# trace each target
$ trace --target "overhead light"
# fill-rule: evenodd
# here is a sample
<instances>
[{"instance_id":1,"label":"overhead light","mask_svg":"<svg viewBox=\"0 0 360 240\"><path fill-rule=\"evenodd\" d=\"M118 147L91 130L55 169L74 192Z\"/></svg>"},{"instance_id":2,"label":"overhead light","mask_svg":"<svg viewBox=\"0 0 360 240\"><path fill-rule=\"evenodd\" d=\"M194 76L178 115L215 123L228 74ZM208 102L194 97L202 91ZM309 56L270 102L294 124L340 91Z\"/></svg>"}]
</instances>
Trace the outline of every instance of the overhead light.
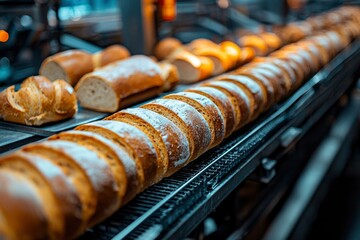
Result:
<instances>
[{"instance_id":1,"label":"overhead light","mask_svg":"<svg viewBox=\"0 0 360 240\"><path fill-rule=\"evenodd\" d=\"M8 32L7 32L4 30L0 30L0 42L7 42L9 38L9 36Z\"/></svg>"}]
</instances>

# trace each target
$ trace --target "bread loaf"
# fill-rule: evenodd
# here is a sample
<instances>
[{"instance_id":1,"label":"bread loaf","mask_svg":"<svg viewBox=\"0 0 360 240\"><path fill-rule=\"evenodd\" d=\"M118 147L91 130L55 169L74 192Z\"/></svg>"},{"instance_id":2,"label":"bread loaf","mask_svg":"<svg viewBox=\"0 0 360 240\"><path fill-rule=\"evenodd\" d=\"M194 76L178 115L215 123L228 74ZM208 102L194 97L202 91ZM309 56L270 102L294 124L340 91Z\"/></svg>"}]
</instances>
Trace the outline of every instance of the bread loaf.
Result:
<instances>
[{"instance_id":1,"label":"bread loaf","mask_svg":"<svg viewBox=\"0 0 360 240\"><path fill-rule=\"evenodd\" d=\"M73 88L63 80L57 80L54 82L50 82L46 77L40 76L33 76L28 78L21 84L21 87L16 93L14 85L9 87L0 93L0 99L1 103L0 110L0 117L6 121L29 125L33 125L38 126L47 123L62 120L74 116L77 111L77 101Z\"/></svg>"},{"instance_id":2,"label":"bread loaf","mask_svg":"<svg viewBox=\"0 0 360 240\"><path fill-rule=\"evenodd\" d=\"M51 237L48 232L49 220L44 209L44 205L47 204L41 197L40 191L23 176L20 174L6 170L0 170L0 180L1 184L0 193L0 214L1 218L0 225L0 238L3 239L19 240L26 239L48 239Z\"/></svg>"},{"instance_id":3,"label":"bread loaf","mask_svg":"<svg viewBox=\"0 0 360 240\"><path fill-rule=\"evenodd\" d=\"M86 227L95 225L113 213L117 203L118 190L116 186L115 180L107 164L94 152L78 144L67 141L57 140L55 141L46 141L42 143L25 146L22 150L28 153L32 153L38 155L51 161L60 167L64 173L75 187L78 192L83 208L83 216L82 214L83 223L82 230Z\"/></svg>"},{"instance_id":4,"label":"bread loaf","mask_svg":"<svg viewBox=\"0 0 360 240\"><path fill-rule=\"evenodd\" d=\"M158 64L161 70L161 76L164 82L163 89L163 91L169 91L174 89L178 84L180 80L179 73L175 65L172 64L164 61L163 62L159 62Z\"/></svg>"},{"instance_id":5,"label":"bread loaf","mask_svg":"<svg viewBox=\"0 0 360 240\"><path fill-rule=\"evenodd\" d=\"M96 53L92 55L92 58L94 69L101 67L113 62L124 59L130 57L130 55L129 50L124 47L120 45L111 45L103 50Z\"/></svg>"},{"instance_id":6,"label":"bread loaf","mask_svg":"<svg viewBox=\"0 0 360 240\"><path fill-rule=\"evenodd\" d=\"M124 122L132 125L143 131L152 141L157 153L159 162L158 165L158 174L159 178L165 177L171 175L185 165L188 161L190 157L190 149L188 140L183 132L170 120L155 112L142 108L137 108L133 109L127 109L114 114L106 118L108 120L114 120Z\"/></svg>"},{"instance_id":7,"label":"bread loaf","mask_svg":"<svg viewBox=\"0 0 360 240\"><path fill-rule=\"evenodd\" d=\"M248 89L242 88L235 84L230 82L220 81L210 81L200 86L212 87L219 90L225 94L231 102L232 106L235 111L235 130L239 129L242 126L252 119L251 118L254 111L255 102L254 98Z\"/></svg>"},{"instance_id":8,"label":"bread loaf","mask_svg":"<svg viewBox=\"0 0 360 240\"><path fill-rule=\"evenodd\" d=\"M215 103L220 111L221 111L225 126L225 137L228 137L234 130L236 126L235 122L236 114L235 110L228 96L221 91L215 88L207 87L195 87L187 90L185 91L192 92L205 96Z\"/></svg>"},{"instance_id":9,"label":"bread loaf","mask_svg":"<svg viewBox=\"0 0 360 240\"><path fill-rule=\"evenodd\" d=\"M243 62L242 55L242 51L240 47L236 44L234 42L228 41L224 41L219 44L219 45L223 52L224 51L226 53L231 62L230 68L233 68L239 65Z\"/></svg>"},{"instance_id":10,"label":"bread loaf","mask_svg":"<svg viewBox=\"0 0 360 240\"><path fill-rule=\"evenodd\" d=\"M82 76L90 72L94 69L93 62L91 54L84 51L78 50L66 50L68 51L61 52L51 56L45 59L40 68L39 73L44 76L48 78L49 80L54 81L58 79L62 79L69 83L71 86L75 86Z\"/></svg>"},{"instance_id":11,"label":"bread loaf","mask_svg":"<svg viewBox=\"0 0 360 240\"><path fill-rule=\"evenodd\" d=\"M164 83L161 77L161 71L158 65L148 57L138 55L125 60L115 62L86 75L83 76L75 88L80 105L86 108L102 112L115 112L121 108L137 102L142 101L157 95L162 91Z\"/></svg>"},{"instance_id":12,"label":"bread loaf","mask_svg":"<svg viewBox=\"0 0 360 240\"><path fill-rule=\"evenodd\" d=\"M22 174L41 192L41 197L47 203L44 206L44 210L48 216L49 224L49 235L56 239L72 238L78 235L82 231L81 226L82 221L81 217L82 213L82 207L80 203L79 196L74 187L66 177L59 167L58 167L49 161L35 155L18 152L0 159L0 169L4 169Z\"/></svg>"},{"instance_id":13,"label":"bread loaf","mask_svg":"<svg viewBox=\"0 0 360 240\"><path fill-rule=\"evenodd\" d=\"M155 148L152 144L151 140L139 129L129 124L116 121L108 121L102 120L79 126L74 129L82 131L87 131L99 134L115 143L121 147L125 148L131 157L135 158L139 182L139 188L135 190L138 192L146 188L157 181L158 179L157 175L158 163L162 159L158 159Z\"/></svg>"},{"instance_id":14,"label":"bread loaf","mask_svg":"<svg viewBox=\"0 0 360 240\"><path fill-rule=\"evenodd\" d=\"M167 99L158 99L142 106L144 108L151 110L157 113L162 115L170 120L178 126L186 135L190 145L190 151L191 155L190 160L194 160L209 148L211 141L211 134L210 129L207 122L201 114L194 108L190 105L186 103L177 100Z\"/></svg>"},{"instance_id":15,"label":"bread loaf","mask_svg":"<svg viewBox=\"0 0 360 240\"><path fill-rule=\"evenodd\" d=\"M268 52L269 50L265 40L260 37L256 35L244 35L246 36L242 36L239 40L239 45L242 47L249 47L254 49L257 56L265 56Z\"/></svg>"},{"instance_id":16,"label":"bread loaf","mask_svg":"<svg viewBox=\"0 0 360 240\"><path fill-rule=\"evenodd\" d=\"M186 103L190 105L196 109L204 118L207 122L211 132L211 136L210 148L217 146L221 142L223 141L225 134L225 126L224 119L220 111L216 105L208 98L202 95L196 93L186 92L181 92L179 93L171 94L164 97L166 99L172 99L181 101Z\"/></svg>"},{"instance_id":17,"label":"bread loaf","mask_svg":"<svg viewBox=\"0 0 360 240\"><path fill-rule=\"evenodd\" d=\"M118 190L118 199L117 207L119 207L127 202L137 194L136 190L138 189L137 182L137 176L136 169L135 160L130 157L126 150L120 147L111 141L100 135L95 133L90 132L80 131L73 130L54 135L48 139L51 140L62 140L74 142L83 146L87 148L92 151L96 152L107 163L110 168L115 179Z\"/></svg>"},{"instance_id":18,"label":"bread loaf","mask_svg":"<svg viewBox=\"0 0 360 240\"><path fill-rule=\"evenodd\" d=\"M214 64L209 58L205 57L200 57L193 54L183 49L175 51L169 58L169 61L176 66L177 70L178 70L181 83L186 83L184 84L193 83L199 81L211 76L214 71Z\"/></svg>"},{"instance_id":19,"label":"bread loaf","mask_svg":"<svg viewBox=\"0 0 360 240\"><path fill-rule=\"evenodd\" d=\"M167 58L171 55L173 51L183 46L182 45L182 44L178 39L174 38L165 38L159 42L156 46L154 52L155 55L159 60L163 60Z\"/></svg>"}]
</instances>

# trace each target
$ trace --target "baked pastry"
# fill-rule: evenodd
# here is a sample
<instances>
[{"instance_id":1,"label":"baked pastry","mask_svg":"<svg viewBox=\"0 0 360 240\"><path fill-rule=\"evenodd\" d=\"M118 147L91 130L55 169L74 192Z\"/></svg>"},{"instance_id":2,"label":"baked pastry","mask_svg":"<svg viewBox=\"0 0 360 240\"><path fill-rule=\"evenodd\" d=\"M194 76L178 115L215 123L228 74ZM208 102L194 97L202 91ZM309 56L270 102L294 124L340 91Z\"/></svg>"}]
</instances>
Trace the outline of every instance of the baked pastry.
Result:
<instances>
[{"instance_id":1,"label":"baked pastry","mask_svg":"<svg viewBox=\"0 0 360 240\"><path fill-rule=\"evenodd\" d=\"M161 76L164 82L163 89L163 91L168 91L172 90L177 86L180 81L179 73L175 65L172 64L168 62L162 61L163 62L158 62L158 66L160 67L161 71Z\"/></svg>"},{"instance_id":2,"label":"baked pastry","mask_svg":"<svg viewBox=\"0 0 360 240\"><path fill-rule=\"evenodd\" d=\"M116 209L118 191L115 180L108 165L103 161L99 155L78 144L72 142L60 140L54 141L46 141L41 143L28 145L21 149L23 152L35 154L45 158L60 167L69 180L73 185L78 193L82 206L83 211L82 218L83 222L82 231L87 227L93 226L112 214Z\"/></svg>"},{"instance_id":3,"label":"baked pastry","mask_svg":"<svg viewBox=\"0 0 360 240\"><path fill-rule=\"evenodd\" d=\"M133 109L125 109L106 118L106 120L114 120L124 122L132 125L138 128L146 134L151 139L159 157L158 172L158 176L169 176L181 168L189 161L190 155L190 149L188 140L183 132L171 121L165 117L153 111L142 108L137 108Z\"/></svg>"},{"instance_id":4,"label":"baked pastry","mask_svg":"<svg viewBox=\"0 0 360 240\"><path fill-rule=\"evenodd\" d=\"M246 35L239 38L239 45L242 47L250 47L254 49L257 56L265 56L269 51L269 49L264 39L263 40L260 36L254 35Z\"/></svg>"},{"instance_id":5,"label":"baked pastry","mask_svg":"<svg viewBox=\"0 0 360 240\"><path fill-rule=\"evenodd\" d=\"M237 85L245 91L248 90L254 98L255 102L253 114L251 117L251 120L255 119L265 108L267 104L267 93L266 88L262 86L263 85L257 82L256 82L249 78L245 76L236 75L232 75L228 74L230 75L224 75L220 77L219 76L219 80L224 81L229 81Z\"/></svg>"},{"instance_id":6,"label":"baked pastry","mask_svg":"<svg viewBox=\"0 0 360 240\"><path fill-rule=\"evenodd\" d=\"M177 70L178 70L181 83L187 84L196 82L204 79L211 76L214 71L214 63L209 58L205 57L200 57L193 54L183 49L175 51L170 57L169 61L176 66Z\"/></svg>"},{"instance_id":7,"label":"baked pastry","mask_svg":"<svg viewBox=\"0 0 360 240\"><path fill-rule=\"evenodd\" d=\"M194 160L207 150L210 145L211 141L211 132L207 122L201 114L194 108L190 105L186 103L177 100L169 99L157 99L140 107L148 109L162 115L170 120L180 128L185 134L188 140L190 148L190 156L189 161Z\"/></svg>"},{"instance_id":8,"label":"baked pastry","mask_svg":"<svg viewBox=\"0 0 360 240\"><path fill-rule=\"evenodd\" d=\"M182 45L182 44L178 39L169 37L170 38L165 38L160 41L156 46L154 51L154 55L160 60L163 60L169 57L173 51L183 46Z\"/></svg>"},{"instance_id":9,"label":"baked pastry","mask_svg":"<svg viewBox=\"0 0 360 240\"><path fill-rule=\"evenodd\" d=\"M121 122L108 120L101 120L76 127L75 130L86 131L96 133L112 141L119 146L125 148L132 158L135 159L138 177L138 187L135 192L139 192L146 188L154 183L159 181L158 168L158 163L163 160L158 158L155 148L147 135L137 128L129 124Z\"/></svg>"},{"instance_id":10,"label":"baked pastry","mask_svg":"<svg viewBox=\"0 0 360 240\"><path fill-rule=\"evenodd\" d=\"M69 83L71 86L75 86L82 76L94 70L93 62L91 54L84 51L78 50L68 50L53 55L45 59L42 64L39 71L40 75L46 76L49 80L54 81L58 79L62 79Z\"/></svg>"},{"instance_id":11,"label":"baked pastry","mask_svg":"<svg viewBox=\"0 0 360 240\"><path fill-rule=\"evenodd\" d=\"M253 48L249 47L244 47L240 49L242 50L241 53L241 64L243 64L247 63L251 61L255 58L256 54L255 50Z\"/></svg>"},{"instance_id":12,"label":"baked pastry","mask_svg":"<svg viewBox=\"0 0 360 240\"><path fill-rule=\"evenodd\" d=\"M69 84L62 80L57 80L51 83L45 76L33 76L28 78L21 84L21 87L16 93L14 85L9 87L0 93L0 99L1 103L0 110L0 117L6 121L29 125L33 125L38 126L46 123L63 120L74 116L77 112L77 102L75 93L73 89Z\"/></svg>"},{"instance_id":13,"label":"baked pastry","mask_svg":"<svg viewBox=\"0 0 360 240\"><path fill-rule=\"evenodd\" d=\"M226 53L231 62L230 68L233 68L239 65L243 62L242 55L242 51L240 47L235 43L231 41L224 41L219 44L219 45L223 52L224 51Z\"/></svg>"},{"instance_id":14,"label":"baked pastry","mask_svg":"<svg viewBox=\"0 0 360 240\"><path fill-rule=\"evenodd\" d=\"M200 86L201 87L196 87L185 90L188 92L193 92L204 96L208 98L216 104L218 108L221 112L224 120L225 128L225 137L228 137L234 130L236 126L235 125L236 112L230 100L226 94L219 90L215 88Z\"/></svg>"},{"instance_id":15,"label":"baked pastry","mask_svg":"<svg viewBox=\"0 0 360 240\"><path fill-rule=\"evenodd\" d=\"M92 55L93 67L96 68L101 67L113 62L124 59L130 57L130 53L128 49L123 46L119 45L112 45Z\"/></svg>"},{"instance_id":16,"label":"baked pastry","mask_svg":"<svg viewBox=\"0 0 360 240\"><path fill-rule=\"evenodd\" d=\"M251 116L253 115L255 102L254 97L251 93L247 88L242 88L235 84L231 82L221 81L210 81L201 85L202 86L211 87L219 90L225 94L231 102L232 106L235 111L235 130L239 129L240 127L244 125L251 120Z\"/></svg>"},{"instance_id":17,"label":"baked pastry","mask_svg":"<svg viewBox=\"0 0 360 240\"><path fill-rule=\"evenodd\" d=\"M128 106L137 102L145 100L155 96L162 92L164 82L161 77L161 71L158 65L148 57L138 55L140 56L134 56L125 60L118 61L83 76L75 88L80 105L86 108L102 112L114 112L123 107Z\"/></svg>"},{"instance_id":18,"label":"baked pastry","mask_svg":"<svg viewBox=\"0 0 360 240\"><path fill-rule=\"evenodd\" d=\"M269 32L262 32L264 33L260 33L259 36L260 37L264 40L269 50L269 52L271 52L275 50L280 48L282 46L282 42L280 38L276 34Z\"/></svg>"},{"instance_id":19,"label":"baked pastry","mask_svg":"<svg viewBox=\"0 0 360 240\"><path fill-rule=\"evenodd\" d=\"M212 75L218 75L230 69L232 65L231 59L229 59L228 55L223 51L221 49L217 44L216 47L205 46L200 48L195 48L195 49L191 51L195 55L209 58L213 63L214 65L214 69L212 73Z\"/></svg>"},{"instance_id":20,"label":"baked pastry","mask_svg":"<svg viewBox=\"0 0 360 240\"><path fill-rule=\"evenodd\" d=\"M116 183L118 189L117 208L126 203L131 199L137 194L138 185L135 161L124 148L120 147L111 141L100 135L92 132L81 131L71 130L73 131L68 131L57 134L50 137L49 140L61 140L73 142L83 146L87 148L92 151L96 152L107 164L109 166Z\"/></svg>"},{"instance_id":21,"label":"baked pastry","mask_svg":"<svg viewBox=\"0 0 360 240\"><path fill-rule=\"evenodd\" d=\"M186 103L190 105L196 109L200 113L201 113L204 118L207 122L210 128L212 138L211 136L210 148L215 147L223 141L225 134L225 126L224 119L221 112L218 108L215 103L214 103L208 98L202 95L196 93L188 92L181 92L179 93L171 94L164 97L164 99L172 99L181 101Z\"/></svg>"},{"instance_id":22,"label":"baked pastry","mask_svg":"<svg viewBox=\"0 0 360 240\"><path fill-rule=\"evenodd\" d=\"M0 180L1 184L0 193L0 214L1 218L0 227L0 238L3 239L19 240L26 239L49 239L51 236L48 230L49 220L44 208L43 206L47 204L42 197L38 189L22 175L12 171L4 170L0 170Z\"/></svg>"},{"instance_id":23,"label":"baked pastry","mask_svg":"<svg viewBox=\"0 0 360 240\"><path fill-rule=\"evenodd\" d=\"M81 229L82 220L81 218L82 210L78 194L73 186L59 167L47 160L32 154L25 154L20 152L16 152L2 158L0 162L0 169L4 169L24 175L38 190L41 195L41 197L46 204L42 206L48 218L49 235L56 239L72 238L78 235L83 229Z\"/></svg>"}]
</instances>

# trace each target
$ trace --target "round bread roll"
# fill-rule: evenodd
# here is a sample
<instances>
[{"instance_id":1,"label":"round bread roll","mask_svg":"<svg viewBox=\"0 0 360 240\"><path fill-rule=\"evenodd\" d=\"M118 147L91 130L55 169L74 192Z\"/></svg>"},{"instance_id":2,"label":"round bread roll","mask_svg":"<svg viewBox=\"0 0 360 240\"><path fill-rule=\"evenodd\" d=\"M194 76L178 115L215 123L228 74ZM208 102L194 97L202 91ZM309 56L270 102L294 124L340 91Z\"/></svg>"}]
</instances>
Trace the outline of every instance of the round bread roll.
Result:
<instances>
[{"instance_id":1,"label":"round bread roll","mask_svg":"<svg viewBox=\"0 0 360 240\"><path fill-rule=\"evenodd\" d=\"M207 150L210 145L211 141L211 134L210 129L207 122L201 114L194 108L190 105L186 103L177 100L169 99L158 99L140 107L148 109L162 115L170 120L178 126L186 135L188 139L190 146L190 150L191 154L190 161L194 160Z\"/></svg>"},{"instance_id":2,"label":"round bread roll","mask_svg":"<svg viewBox=\"0 0 360 240\"><path fill-rule=\"evenodd\" d=\"M195 93L187 92L181 92L179 93L171 94L164 97L166 99L173 99L181 101L186 103L190 105L196 109L205 119L209 125L212 137L211 138L210 148L214 147L221 143L224 138L225 134L225 127L224 120L221 113L216 104L206 97Z\"/></svg>"},{"instance_id":3,"label":"round bread roll","mask_svg":"<svg viewBox=\"0 0 360 240\"><path fill-rule=\"evenodd\" d=\"M81 230L82 221L81 217L82 213L82 209L79 197L74 186L68 180L60 168L46 159L30 154L25 154L21 152L16 152L1 159L0 164L0 169L5 169L22 174L39 190L41 198L46 202L44 209L48 217L49 225L49 231L51 236L56 239L72 238L78 235L82 229Z\"/></svg>"},{"instance_id":4,"label":"round bread roll","mask_svg":"<svg viewBox=\"0 0 360 240\"><path fill-rule=\"evenodd\" d=\"M126 203L131 199L137 194L136 190L139 189L139 185L137 177L135 161L126 151L125 149L115 144L111 141L98 134L90 132L71 130L73 131L68 131L57 134L50 137L49 140L62 140L67 141L74 142L83 146L87 148L92 151L96 152L102 159L106 161L116 181L117 186L118 190L118 199L117 208Z\"/></svg>"},{"instance_id":5,"label":"round bread roll","mask_svg":"<svg viewBox=\"0 0 360 240\"><path fill-rule=\"evenodd\" d=\"M188 92L193 92L202 95L206 97L215 103L220 111L221 111L224 121L225 119L224 125L225 123L225 137L227 137L234 131L236 126L235 123L236 113L234 108L231 102L226 94L225 94L221 91L215 88L207 87L196 87L185 90Z\"/></svg>"},{"instance_id":6,"label":"round bread roll","mask_svg":"<svg viewBox=\"0 0 360 240\"><path fill-rule=\"evenodd\" d=\"M1 215L0 228L1 232L0 235L1 239L21 240L22 239L48 239L55 236L50 236L48 230L49 226L48 218L43 205L50 204L41 198L42 195L39 190L27 179L22 174L16 173L4 169L0 171L0 180L1 184L0 193L0 217Z\"/></svg>"},{"instance_id":7,"label":"round bread roll","mask_svg":"<svg viewBox=\"0 0 360 240\"><path fill-rule=\"evenodd\" d=\"M165 117L155 112L142 108L136 108L134 109L126 109L112 115L105 119L124 122L135 126L142 130L152 141L157 151L160 160L158 170L158 174L160 178L169 176L180 169L182 167L189 161L190 155L190 148L188 140L183 132L171 121Z\"/></svg>"},{"instance_id":8,"label":"round bread roll","mask_svg":"<svg viewBox=\"0 0 360 240\"><path fill-rule=\"evenodd\" d=\"M78 192L83 208L83 213L82 218L84 223L83 230L87 227L93 226L112 214L116 209L118 190L116 186L114 177L105 161L101 160L97 154L78 144L67 141L58 140L54 141L47 141L37 144L26 145L22 150L27 153L31 153L38 155L51 161L61 168L64 173L75 187Z\"/></svg>"},{"instance_id":9,"label":"round bread roll","mask_svg":"<svg viewBox=\"0 0 360 240\"><path fill-rule=\"evenodd\" d=\"M166 59L172 52L178 48L182 47L182 43L177 39L168 37L170 38L165 38L160 41L156 46L154 51L154 55L160 60Z\"/></svg>"},{"instance_id":10,"label":"round bread roll","mask_svg":"<svg viewBox=\"0 0 360 240\"><path fill-rule=\"evenodd\" d=\"M101 120L76 127L75 130L86 131L93 132L99 134L108 139L112 141L118 145L125 148L126 150L136 162L137 172L138 173L140 189L137 189L137 193L153 184L158 180L156 175L158 166L158 157L155 149L151 141L147 136L147 135L137 128L129 124L121 122L108 120Z\"/></svg>"}]
</instances>

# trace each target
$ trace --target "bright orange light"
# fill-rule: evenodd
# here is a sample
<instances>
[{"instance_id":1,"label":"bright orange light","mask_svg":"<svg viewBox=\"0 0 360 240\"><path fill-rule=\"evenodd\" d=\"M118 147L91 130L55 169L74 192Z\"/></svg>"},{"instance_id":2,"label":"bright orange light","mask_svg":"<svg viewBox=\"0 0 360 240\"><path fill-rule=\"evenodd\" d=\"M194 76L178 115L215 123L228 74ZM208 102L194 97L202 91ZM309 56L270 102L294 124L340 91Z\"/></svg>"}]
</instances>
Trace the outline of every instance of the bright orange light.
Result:
<instances>
[{"instance_id":1,"label":"bright orange light","mask_svg":"<svg viewBox=\"0 0 360 240\"><path fill-rule=\"evenodd\" d=\"M0 42L7 42L9 38L9 34L4 30L0 30Z\"/></svg>"}]
</instances>

